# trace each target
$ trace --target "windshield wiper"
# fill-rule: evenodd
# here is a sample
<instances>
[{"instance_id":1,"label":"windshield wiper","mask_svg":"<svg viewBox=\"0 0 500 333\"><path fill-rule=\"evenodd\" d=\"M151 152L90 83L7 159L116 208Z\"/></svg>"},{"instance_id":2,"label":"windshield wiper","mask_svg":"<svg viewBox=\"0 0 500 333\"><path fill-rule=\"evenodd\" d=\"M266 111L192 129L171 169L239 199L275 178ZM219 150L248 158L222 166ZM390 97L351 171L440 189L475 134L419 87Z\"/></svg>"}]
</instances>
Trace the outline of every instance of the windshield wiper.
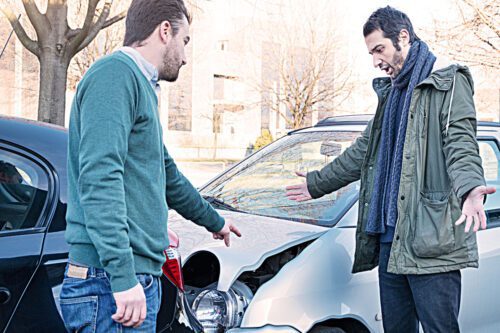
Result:
<instances>
[{"instance_id":1,"label":"windshield wiper","mask_svg":"<svg viewBox=\"0 0 500 333\"><path fill-rule=\"evenodd\" d=\"M231 211L242 212L220 199L213 196L203 195L202 197L208 202L212 205L217 208L223 209Z\"/></svg>"}]
</instances>

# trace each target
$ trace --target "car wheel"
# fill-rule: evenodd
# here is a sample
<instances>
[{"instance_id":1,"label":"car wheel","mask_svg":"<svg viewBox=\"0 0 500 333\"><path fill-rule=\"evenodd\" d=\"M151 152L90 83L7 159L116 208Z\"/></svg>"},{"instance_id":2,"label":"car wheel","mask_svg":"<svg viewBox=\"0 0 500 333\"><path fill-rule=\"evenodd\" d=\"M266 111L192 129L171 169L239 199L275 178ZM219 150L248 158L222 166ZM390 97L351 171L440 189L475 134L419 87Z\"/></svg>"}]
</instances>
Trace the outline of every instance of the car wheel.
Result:
<instances>
[{"instance_id":1,"label":"car wheel","mask_svg":"<svg viewBox=\"0 0 500 333\"><path fill-rule=\"evenodd\" d=\"M318 326L317 326L313 328L309 333L345 333L347 332L342 329L337 327Z\"/></svg>"}]
</instances>

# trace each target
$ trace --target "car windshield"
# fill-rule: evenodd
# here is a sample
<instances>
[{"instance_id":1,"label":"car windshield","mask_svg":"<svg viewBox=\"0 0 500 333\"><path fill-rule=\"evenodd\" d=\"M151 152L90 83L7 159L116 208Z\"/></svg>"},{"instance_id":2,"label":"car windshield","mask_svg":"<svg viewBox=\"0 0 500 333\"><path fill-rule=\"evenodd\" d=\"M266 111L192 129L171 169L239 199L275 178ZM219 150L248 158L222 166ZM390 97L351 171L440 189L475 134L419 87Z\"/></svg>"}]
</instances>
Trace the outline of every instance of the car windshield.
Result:
<instances>
[{"instance_id":1,"label":"car windshield","mask_svg":"<svg viewBox=\"0 0 500 333\"><path fill-rule=\"evenodd\" d=\"M297 176L294 171L301 171L308 172L320 169L341 154L361 133L356 131L327 131L323 132L300 132L289 135L279 140L259 151L201 189L202 196L217 199L221 208L222 203L242 212L275 217L296 221L333 227L357 199L359 186L357 182L319 199L305 202L297 202L289 200L285 195L285 187L305 181Z\"/></svg>"}]
</instances>

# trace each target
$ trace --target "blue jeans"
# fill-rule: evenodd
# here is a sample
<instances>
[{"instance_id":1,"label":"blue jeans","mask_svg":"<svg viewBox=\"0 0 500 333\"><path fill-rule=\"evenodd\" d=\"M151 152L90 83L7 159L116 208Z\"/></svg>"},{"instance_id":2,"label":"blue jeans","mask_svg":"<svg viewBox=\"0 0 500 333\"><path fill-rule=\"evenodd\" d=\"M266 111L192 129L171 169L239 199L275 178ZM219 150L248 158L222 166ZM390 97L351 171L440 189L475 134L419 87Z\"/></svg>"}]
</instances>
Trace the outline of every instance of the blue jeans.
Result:
<instances>
[{"instance_id":1,"label":"blue jeans","mask_svg":"<svg viewBox=\"0 0 500 333\"><path fill-rule=\"evenodd\" d=\"M156 320L160 305L161 294L159 278L151 275L141 274L137 274L137 279L144 289L147 306L147 315L145 320L139 328L126 327L114 321L111 317L116 311L116 304L112 293L108 275L103 269L99 269L89 266L86 279L73 278L67 276L68 264L65 273L60 298L61 311L66 328L69 332L87 333L108 332L112 333L117 332L148 332L152 333L156 331Z\"/></svg>"},{"instance_id":2,"label":"blue jeans","mask_svg":"<svg viewBox=\"0 0 500 333\"><path fill-rule=\"evenodd\" d=\"M403 275L388 273L387 268L392 243L381 243L379 265L379 283L384 332L389 333L397 332L414 333L418 332L420 321L425 333L454 333L459 332L458 318L461 294L461 275L459 270L449 272L418 275Z\"/></svg>"}]
</instances>

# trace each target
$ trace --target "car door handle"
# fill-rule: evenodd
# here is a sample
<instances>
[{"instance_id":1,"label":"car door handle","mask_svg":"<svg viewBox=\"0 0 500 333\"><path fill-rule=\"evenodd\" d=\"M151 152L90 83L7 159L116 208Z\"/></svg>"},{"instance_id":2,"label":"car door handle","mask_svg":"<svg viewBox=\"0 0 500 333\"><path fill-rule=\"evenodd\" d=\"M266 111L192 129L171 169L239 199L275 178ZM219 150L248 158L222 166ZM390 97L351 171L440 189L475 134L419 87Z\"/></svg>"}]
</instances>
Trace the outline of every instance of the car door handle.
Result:
<instances>
[{"instance_id":1,"label":"car door handle","mask_svg":"<svg viewBox=\"0 0 500 333\"><path fill-rule=\"evenodd\" d=\"M7 288L3 287L0 287L0 305L2 305L8 303L11 297L11 293L10 292Z\"/></svg>"}]
</instances>

